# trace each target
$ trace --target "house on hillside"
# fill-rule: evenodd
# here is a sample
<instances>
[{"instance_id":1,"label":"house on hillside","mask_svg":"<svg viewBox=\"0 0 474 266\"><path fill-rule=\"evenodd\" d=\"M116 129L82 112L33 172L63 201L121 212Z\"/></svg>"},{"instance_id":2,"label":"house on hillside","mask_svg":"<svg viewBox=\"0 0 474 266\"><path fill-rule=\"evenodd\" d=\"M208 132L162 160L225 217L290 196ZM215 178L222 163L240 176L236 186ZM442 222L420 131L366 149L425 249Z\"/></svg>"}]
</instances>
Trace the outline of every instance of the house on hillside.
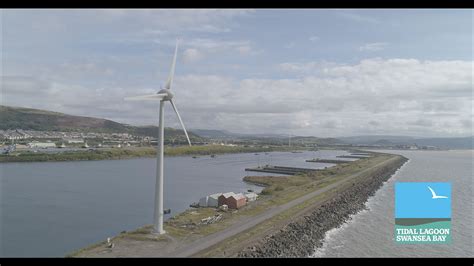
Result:
<instances>
[{"instance_id":1,"label":"house on hillside","mask_svg":"<svg viewBox=\"0 0 474 266\"><path fill-rule=\"evenodd\" d=\"M52 142L40 142L34 141L30 143L28 143L28 147L31 148L44 148L42 149L49 148L56 148L56 144Z\"/></svg>"}]
</instances>

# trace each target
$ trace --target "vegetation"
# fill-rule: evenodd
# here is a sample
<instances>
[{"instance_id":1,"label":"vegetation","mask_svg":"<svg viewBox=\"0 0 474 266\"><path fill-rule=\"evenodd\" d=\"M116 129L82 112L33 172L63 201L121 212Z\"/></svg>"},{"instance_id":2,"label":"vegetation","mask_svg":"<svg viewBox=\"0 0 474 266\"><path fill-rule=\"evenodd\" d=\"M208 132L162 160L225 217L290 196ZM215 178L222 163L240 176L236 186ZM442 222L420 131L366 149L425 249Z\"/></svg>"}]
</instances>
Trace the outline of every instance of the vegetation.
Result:
<instances>
[{"instance_id":1,"label":"vegetation","mask_svg":"<svg viewBox=\"0 0 474 266\"><path fill-rule=\"evenodd\" d=\"M139 127L123 124L105 119L69 115L61 113L35 109L4 106L0 106L0 130L17 129L43 131L83 132L108 133L127 133L139 136L147 136L158 137L158 127L154 126L143 126ZM169 128L165 128L165 136L166 140L175 139L179 138L179 143L186 139L183 130ZM199 142L204 139L192 132L188 132L191 141L195 142Z\"/></svg>"},{"instance_id":2,"label":"vegetation","mask_svg":"<svg viewBox=\"0 0 474 266\"><path fill-rule=\"evenodd\" d=\"M126 148L119 148L101 149L74 151L67 151L56 153L50 153L26 151L17 151L9 155L0 155L0 162L34 162L57 161L101 160L124 159L132 158L149 157L156 156L156 147L128 147ZM289 150L288 147L256 147L234 146L208 145L203 146L191 146L165 147L164 152L165 156L207 155L231 153L261 152L280 151L284 151Z\"/></svg>"},{"instance_id":3,"label":"vegetation","mask_svg":"<svg viewBox=\"0 0 474 266\"><path fill-rule=\"evenodd\" d=\"M0 162L33 162L56 161L68 161L91 160L99 160L120 159L141 157L152 156L156 155L156 151L151 148L141 148L139 149L112 149L96 150L74 151L69 151L57 153L35 153L30 151L22 152L16 152L10 155L0 155Z\"/></svg>"},{"instance_id":4,"label":"vegetation","mask_svg":"<svg viewBox=\"0 0 474 266\"><path fill-rule=\"evenodd\" d=\"M258 200L236 211L232 210L222 212L214 208L191 208L165 221L164 228L170 237L182 244L189 243L207 235L218 232L245 219L262 213L270 208L284 204L312 192L344 179L351 175L363 171L360 167L366 169L393 157L393 155L379 154L373 157L335 166L306 174L290 176L246 176L244 181L266 186L264 190L268 193L261 193ZM257 235L262 235L303 212L308 208L312 208L336 195L337 191L342 191L355 181L345 182L339 186L310 199L267 220L244 232L238 234L208 249L204 250L196 255L208 257L221 256L223 251L231 251L247 241L252 241ZM121 234L114 238L148 241L162 241L159 239L154 239L150 232L152 226L148 225L134 231ZM99 249L96 244L73 254L76 256L89 256L86 254L96 254ZM212 216L218 214L223 214L219 222L211 224L200 224L201 219ZM376 169L380 170L382 166L360 174L357 178L371 178ZM330 171L334 171L337 175L331 175Z\"/></svg>"},{"instance_id":5,"label":"vegetation","mask_svg":"<svg viewBox=\"0 0 474 266\"><path fill-rule=\"evenodd\" d=\"M184 155L210 155L214 154L237 153L265 152L280 151L288 151L296 149L285 146L234 146L212 145L206 145L204 146L193 146L165 147L165 155L173 156Z\"/></svg>"}]
</instances>

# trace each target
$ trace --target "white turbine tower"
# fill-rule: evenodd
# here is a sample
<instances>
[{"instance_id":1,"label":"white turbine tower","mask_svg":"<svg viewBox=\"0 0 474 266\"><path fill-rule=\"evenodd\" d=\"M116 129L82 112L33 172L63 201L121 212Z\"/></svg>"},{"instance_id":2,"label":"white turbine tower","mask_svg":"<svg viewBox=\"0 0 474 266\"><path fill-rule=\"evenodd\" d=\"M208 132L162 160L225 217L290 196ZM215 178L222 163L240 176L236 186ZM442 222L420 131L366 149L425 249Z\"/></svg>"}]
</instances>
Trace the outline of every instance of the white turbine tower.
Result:
<instances>
[{"instance_id":1,"label":"white turbine tower","mask_svg":"<svg viewBox=\"0 0 474 266\"><path fill-rule=\"evenodd\" d=\"M175 69L178 47L178 40L176 44L174 56L171 66L170 74L164 88L159 91L155 94L130 97L125 98L125 100L155 100L160 101L159 114L159 133L157 147L157 158L156 177L155 198L154 221L154 232L160 234L164 234L163 225L163 218L164 214L163 205L163 159L164 155L163 151L164 135L164 106L165 102L169 101L175 112L186 136L189 145L192 146L183 122L178 111L173 99L173 94L171 91Z\"/></svg>"}]
</instances>

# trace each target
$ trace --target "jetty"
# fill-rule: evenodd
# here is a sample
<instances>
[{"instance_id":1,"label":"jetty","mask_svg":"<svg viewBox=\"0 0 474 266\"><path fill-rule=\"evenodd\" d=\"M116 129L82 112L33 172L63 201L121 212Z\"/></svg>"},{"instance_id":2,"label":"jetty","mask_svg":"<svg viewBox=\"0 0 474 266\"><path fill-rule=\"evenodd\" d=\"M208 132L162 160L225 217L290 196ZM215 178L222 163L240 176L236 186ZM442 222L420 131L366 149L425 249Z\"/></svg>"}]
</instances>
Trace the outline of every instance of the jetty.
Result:
<instances>
[{"instance_id":1,"label":"jetty","mask_svg":"<svg viewBox=\"0 0 474 266\"><path fill-rule=\"evenodd\" d=\"M335 157L342 158L354 158L359 159L370 158L370 156L366 156L354 155L339 155L341 156L337 156Z\"/></svg>"},{"instance_id":2,"label":"jetty","mask_svg":"<svg viewBox=\"0 0 474 266\"><path fill-rule=\"evenodd\" d=\"M352 153L349 155L357 155L366 156L370 156L373 154L367 153Z\"/></svg>"},{"instance_id":3,"label":"jetty","mask_svg":"<svg viewBox=\"0 0 474 266\"><path fill-rule=\"evenodd\" d=\"M346 214L350 211L364 208L364 202L380 187L381 183L387 180L407 159L399 155L376 154L365 161L355 160L346 167L336 167L332 169L321 169L321 176L252 176L247 179L266 186L269 190L254 203L235 211L222 211L216 208L193 208L171 217L165 222L164 227L167 233L163 235L154 234L152 225L147 225L132 231L124 231L108 240L101 241L68 254L67 257L278 257L283 255L287 257L309 257L314 251L314 243L306 241L293 242L295 238L302 239L309 236L321 242L326 232L346 222ZM108 242L115 243L113 247L108 246ZM294 249L287 249L291 245L295 245ZM285 168L298 168L279 166Z\"/></svg>"},{"instance_id":4,"label":"jetty","mask_svg":"<svg viewBox=\"0 0 474 266\"><path fill-rule=\"evenodd\" d=\"M349 163L353 161L345 160L329 159L321 159L317 158L319 159L312 159L306 160L306 162L323 163L339 164L342 163Z\"/></svg>"},{"instance_id":5,"label":"jetty","mask_svg":"<svg viewBox=\"0 0 474 266\"><path fill-rule=\"evenodd\" d=\"M295 175L301 173L306 173L316 171L319 169L306 168L290 167L283 166L279 166L265 165L267 166L262 166L251 168L246 168L245 171L263 172L279 174L291 175Z\"/></svg>"}]
</instances>

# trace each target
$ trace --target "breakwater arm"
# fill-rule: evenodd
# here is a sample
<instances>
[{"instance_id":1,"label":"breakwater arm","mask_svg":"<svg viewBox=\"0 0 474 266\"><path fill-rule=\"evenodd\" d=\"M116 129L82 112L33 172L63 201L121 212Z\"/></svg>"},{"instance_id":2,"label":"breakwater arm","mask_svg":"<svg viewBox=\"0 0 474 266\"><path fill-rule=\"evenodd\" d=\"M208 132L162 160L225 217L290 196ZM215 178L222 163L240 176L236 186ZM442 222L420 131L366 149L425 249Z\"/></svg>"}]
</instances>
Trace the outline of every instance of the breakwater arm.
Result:
<instances>
[{"instance_id":1,"label":"breakwater arm","mask_svg":"<svg viewBox=\"0 0 474 266\"><path fill-rule=\"evenodd\" d=\"M278 230L271 233L258 241L258 242L248 246L237 254L238 257L306 257L312 254L315 248L321 246L326 232L341 225L346 222L349 217L363 209L368 198L374 194L382 185L386 181L408 160L404 157L398 155L393 161L380 168L375 169L370 173L356 179L344 188L341 187L339 193L334 193L333 197L322 204L310 209Z\"/></svg>"}]
</instances>

